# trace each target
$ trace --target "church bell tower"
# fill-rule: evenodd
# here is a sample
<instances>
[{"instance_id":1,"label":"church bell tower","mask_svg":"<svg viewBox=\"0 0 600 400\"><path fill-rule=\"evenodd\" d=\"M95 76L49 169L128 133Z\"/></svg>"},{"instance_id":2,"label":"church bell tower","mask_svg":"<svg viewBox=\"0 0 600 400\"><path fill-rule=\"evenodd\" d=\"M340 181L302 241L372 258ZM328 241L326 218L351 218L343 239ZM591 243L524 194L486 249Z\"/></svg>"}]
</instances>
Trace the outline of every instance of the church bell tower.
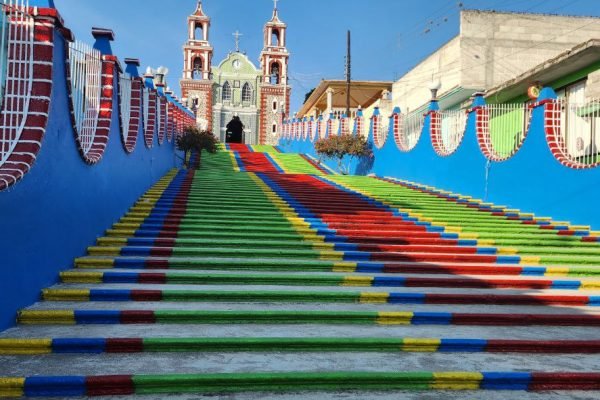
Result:
<instances>
[{"instance_id":1,"label":"church bell tower","mask_svg":"<svg viewBox=\"0 0 600 400\"><path fill-rule=\"evenodd\" d=\"M289 114L289 101L291 89L288 83L288 67L289 55L286 45L287 25L279 19L277 5L278 0L274 0L275 4L271 20L264 26L264 46L260 56L263 79L261 86L261 114L260 119L259 142L263 144L274 144L281 132L283 119Z\"/></svg>"},{"instance_id":2,"label":"church bell tower","mask_svg":"<svg viewBox=\"0 0 600 400\"><path fill-rule=\"evenodd\" d=\"M213 49L209 41L210 18L204 14L201 0L199 0L195 12L188 17L188 39L183 48L184 52L184 68L182 80L180 81L182 97L184 98L188 106L196 111L197 120L198 124L201 129L210 129L212 126L212 107L213 103L212 94L212 82L211 69L213 53Z\"/></svg>"}]
</instances>

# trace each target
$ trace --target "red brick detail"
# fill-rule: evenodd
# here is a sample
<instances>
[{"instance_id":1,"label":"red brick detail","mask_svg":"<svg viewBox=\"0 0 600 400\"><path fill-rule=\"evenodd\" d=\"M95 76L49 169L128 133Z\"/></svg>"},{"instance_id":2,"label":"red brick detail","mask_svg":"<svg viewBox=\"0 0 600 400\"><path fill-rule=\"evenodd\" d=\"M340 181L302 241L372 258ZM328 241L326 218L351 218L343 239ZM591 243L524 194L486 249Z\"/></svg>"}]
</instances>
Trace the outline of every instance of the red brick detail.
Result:
<instances>
[{"instance_id":1,"label":"red brick detail","mask_svg":"<svg viewBox=\"0 0 600 400\"><path fill-rule=\"evenodd\" d=\"M483 155L490 161L504 161L510 159L521 148L527 134L531 120L531 115L526 128L524 137L518 147L509 155L500 155L495 150L491 139L490 124L490 114L488 106L477 106L469 110L469 112L476 112L476 135L478 144Z\"/></svg>"},{"instance_id":2,"label":"red brick detail","mask_svg":"<svg viewBox=\"0 0 600 400\"><path fill-rule=\"evenodd\" d=\"M167 141L170 142L172 141L174 134L174 108L176 107L173 103L169 102L167 102L167 112L166 127L166 131Z\"/></svg>"},{"instance_id":3,"label":"red brick detail","mask_svg":"<svg viewBox=\"0 0 600 400\"><path fill-rule=\"evenodd\" d=\"M445 145L442 138L442 113L434 110L429 112L430 120L430 137L433 149L440 156L444 157L449 156L455 153L462 143L463 139L464 141L466 126L466 120L460 140L456 147L452 149L448 149Z\"/></svg>"},{"instance_id":4,"label":"red brick detail","mask_svg":"<svg viewBox=\"0 0 600 400\"><path fill-rule=\"evenodd\" d=\"M166 133L166 120L167 110L166 112L167 101L165 97L157 94L157 106L159 111L157 117L158 121L157 125L158 141L158 145L162 145L165 139Z\"/></svg>"},{"instance_id":5,"label":"red brick detail","mask_svg":"<svg viewBox=\"0 0 600 400\"><path fill-rule=\"evenodd\" d=\"M543 103L544 109L544 127L547 143L552 154L556 160L564 166L574 169L587 169L596 167L600 165L600 161L589 164L585 164L575 160L571 159L567 151L567 146L562 135L561 127L563 118L562 105L559 101L551 100Z\"/></svg>"},{"instance_id":6,"label":"red brick detail","mask_svg":"<svg viewBox=\"0 0 600 400\"><path fill-rule=\"evenodd\" d=\"M154 135L156 126L157 102L157 92L153 89L147 88L149 93L148 100L148 113L147 120L145 120L144 131L145 144L147 148L152 148L154 141Z\"/></svg>"},{"instance_id":7,"label":"red brick detail","mask_svg":"<svg viewBox=\"0 0 600 400\"><path fill-rule=\"evenodd\" d=\"M77 129L72 98L72 89L69 63L69 48L66 46L66 60L65 64L66 70L68 95L70 99L69 103L71 119L73 130L80 154L84 161L89 164L96 164L101 160L107 145L108 141L113 110L114 106L113 101L115 78L115 73L117 69L117 62L113 56L103 56L102 60L100 82L101 80L99 110L91 148L85 153L82 147Z\"/></svg>"},{"instance_id":8,"label":"red brick detail","mask_svg":"<svg viewBox=\"0 0 600 400\"><path fill-rule=\"evenodd\" d=\"M141 78L132 78L131 88L130 109L130 115L129 126L123 126L123 121L119 118L121 129L122 132L127 131L128 133L126 142L123 135L121 137L123 146L126 152L129 153L133 152L136 147L142 111L142 87L143 83ZM119 105L121 105L122 98L119 94Z\"/></svg>"},{"instance_id":9,"label":"red brick detail","mask_svg":"<svg viewBox=\"0 0 600 400\"><path fill-rule=\"evenodd\" d=\"M373 136L373 142L376 148L380 149L384 146L387 139L387 134L381 139L380 130L382 129L382 125L381 121L382 115L373 115L371 118L371 125ZM400 149L399 141L395 133L396 143ZM398 117L398 114L395 114L395 117Z\"/></svg>"},{"instance_id":10,"label":"red brick detail","mask_svg":"<svg viewBox=\"0 0 600 400\"><path fill-rule=\"evenodd\" d=\"M36 159L45 133L50 105L52 85L52 79L54 24L56 18L40 17L35 16L33 32L34 38L32 60L25 59L20 61L31 61L33 65L31 80L31 90L27 99L18 95L24 93L23 89L26 82L17 85L11 84L8 78L4 94L4 98L13 95L16 101L9 102L5 101L0 112L0 117L3 121L2 137L18 137L16 144L0 168L0 191L6 189L14 184L28 173ZM7 113L21 112L28 107L28 114L21 117L26 121L19 132L20 121L13 117L7 122ZM29 13L33 14L33 9L29 9ZM17 30L15 32L18 36L21 32ZM11 136L10 131L14 131Z\"/></svg>"}]
</instances>

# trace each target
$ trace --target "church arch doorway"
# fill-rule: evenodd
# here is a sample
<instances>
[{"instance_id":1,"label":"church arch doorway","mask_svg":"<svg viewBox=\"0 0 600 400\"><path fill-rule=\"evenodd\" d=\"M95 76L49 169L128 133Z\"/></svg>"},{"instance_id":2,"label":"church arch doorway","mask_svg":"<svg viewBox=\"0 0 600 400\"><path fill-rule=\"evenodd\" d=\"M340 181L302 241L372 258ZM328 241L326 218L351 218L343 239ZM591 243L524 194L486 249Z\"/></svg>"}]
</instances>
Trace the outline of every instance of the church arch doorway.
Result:
<instances>
[{"instance_id":1,"label":"church arch doorway","mask_svg":"<svg viewBox=\"0 0 600 400\"><path fill-rule=\"evenodd\" d=\"M243 143L244 141L243 132L244 134L244 125L239 117L240 116L234 116L230 122L226 126L226 143Z\"/></svg>"}]
</instances>

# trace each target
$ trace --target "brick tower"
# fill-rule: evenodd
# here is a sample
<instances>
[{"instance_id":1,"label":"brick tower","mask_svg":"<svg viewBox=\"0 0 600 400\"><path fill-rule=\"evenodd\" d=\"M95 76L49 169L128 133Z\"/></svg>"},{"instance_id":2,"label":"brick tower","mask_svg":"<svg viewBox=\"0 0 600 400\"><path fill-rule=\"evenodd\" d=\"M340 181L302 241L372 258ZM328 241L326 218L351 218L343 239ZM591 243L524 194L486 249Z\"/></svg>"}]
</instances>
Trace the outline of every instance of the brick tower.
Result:
<instances>
[{"instance_id":1,"label":"brick tower","mask_svg":"<svg viewBox=\"0 0 600 400\"><path fill-rule=\"evenodd\" d=\"M288 69L289 55L286 45L286 35L287 25L278 18L277 0L275 0L272 18L264 27L264 46L260 56L263 79L261 86L260 123L259 142L265 144L275 144L278 135L281 131L283 118L289 114L289 100L291 89L288 83Z\"/></svg>"},{"instance_id":2,"label":"brick tower","mask_svg":"<svg viewBox=\"0 0 600 400\"><path fill-rule=\"evenodd\" d=\"M211 69L213 53L213 49L209 41L210 18L204 14L202 7L202 1L199 0L195 12L188 17L188 39L184 47L184 66L183 77L180 83L182 96L186 103L189 107L196 110L197 121L201 129L211 129L213 98Z\"/></svg>"}]
</instances>

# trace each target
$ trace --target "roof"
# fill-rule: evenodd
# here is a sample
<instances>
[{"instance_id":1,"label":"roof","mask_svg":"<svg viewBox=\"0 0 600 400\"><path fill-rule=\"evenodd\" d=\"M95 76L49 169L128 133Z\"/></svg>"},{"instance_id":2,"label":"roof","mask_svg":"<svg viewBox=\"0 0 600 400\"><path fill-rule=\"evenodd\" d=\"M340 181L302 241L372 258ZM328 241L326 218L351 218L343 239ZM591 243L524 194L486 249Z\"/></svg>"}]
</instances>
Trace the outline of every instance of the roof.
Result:
<instances>
[{"instance_id":1,"label":"roof","mask_svg":"<svg viewBox=\"0 0 600 400\"><path fill-rule=\"evenodd\" d=\"M548 84L600 61L600 39L591 39L576 46L544 62L516 77L503 83L487 91L485 97L489 98L493 97L494 102L505 102L515 98L526 93L528 87L535 83L539 83L543 85Z\"/></svg>"},{"instance_id":2,"label":"roof","mask_svg":"<svg viewBox=\"0 0 600 400\"><path fill-rule=\"evenodd\" d=\"M333 107L338 108L342 108L346 106L346 88L347 82L343 80L322 80L304 104L298 113L299 118L305 116L311 109L316 108L323 110L327 107L327 90L331 88L334 92L333 97ZM378 99L380 98L383 91L387 90L391 91L393 82L391 81L351 81L351 108L357 108L359 105L365 108L369 106Z\"/></svg>"}]
</instances>

